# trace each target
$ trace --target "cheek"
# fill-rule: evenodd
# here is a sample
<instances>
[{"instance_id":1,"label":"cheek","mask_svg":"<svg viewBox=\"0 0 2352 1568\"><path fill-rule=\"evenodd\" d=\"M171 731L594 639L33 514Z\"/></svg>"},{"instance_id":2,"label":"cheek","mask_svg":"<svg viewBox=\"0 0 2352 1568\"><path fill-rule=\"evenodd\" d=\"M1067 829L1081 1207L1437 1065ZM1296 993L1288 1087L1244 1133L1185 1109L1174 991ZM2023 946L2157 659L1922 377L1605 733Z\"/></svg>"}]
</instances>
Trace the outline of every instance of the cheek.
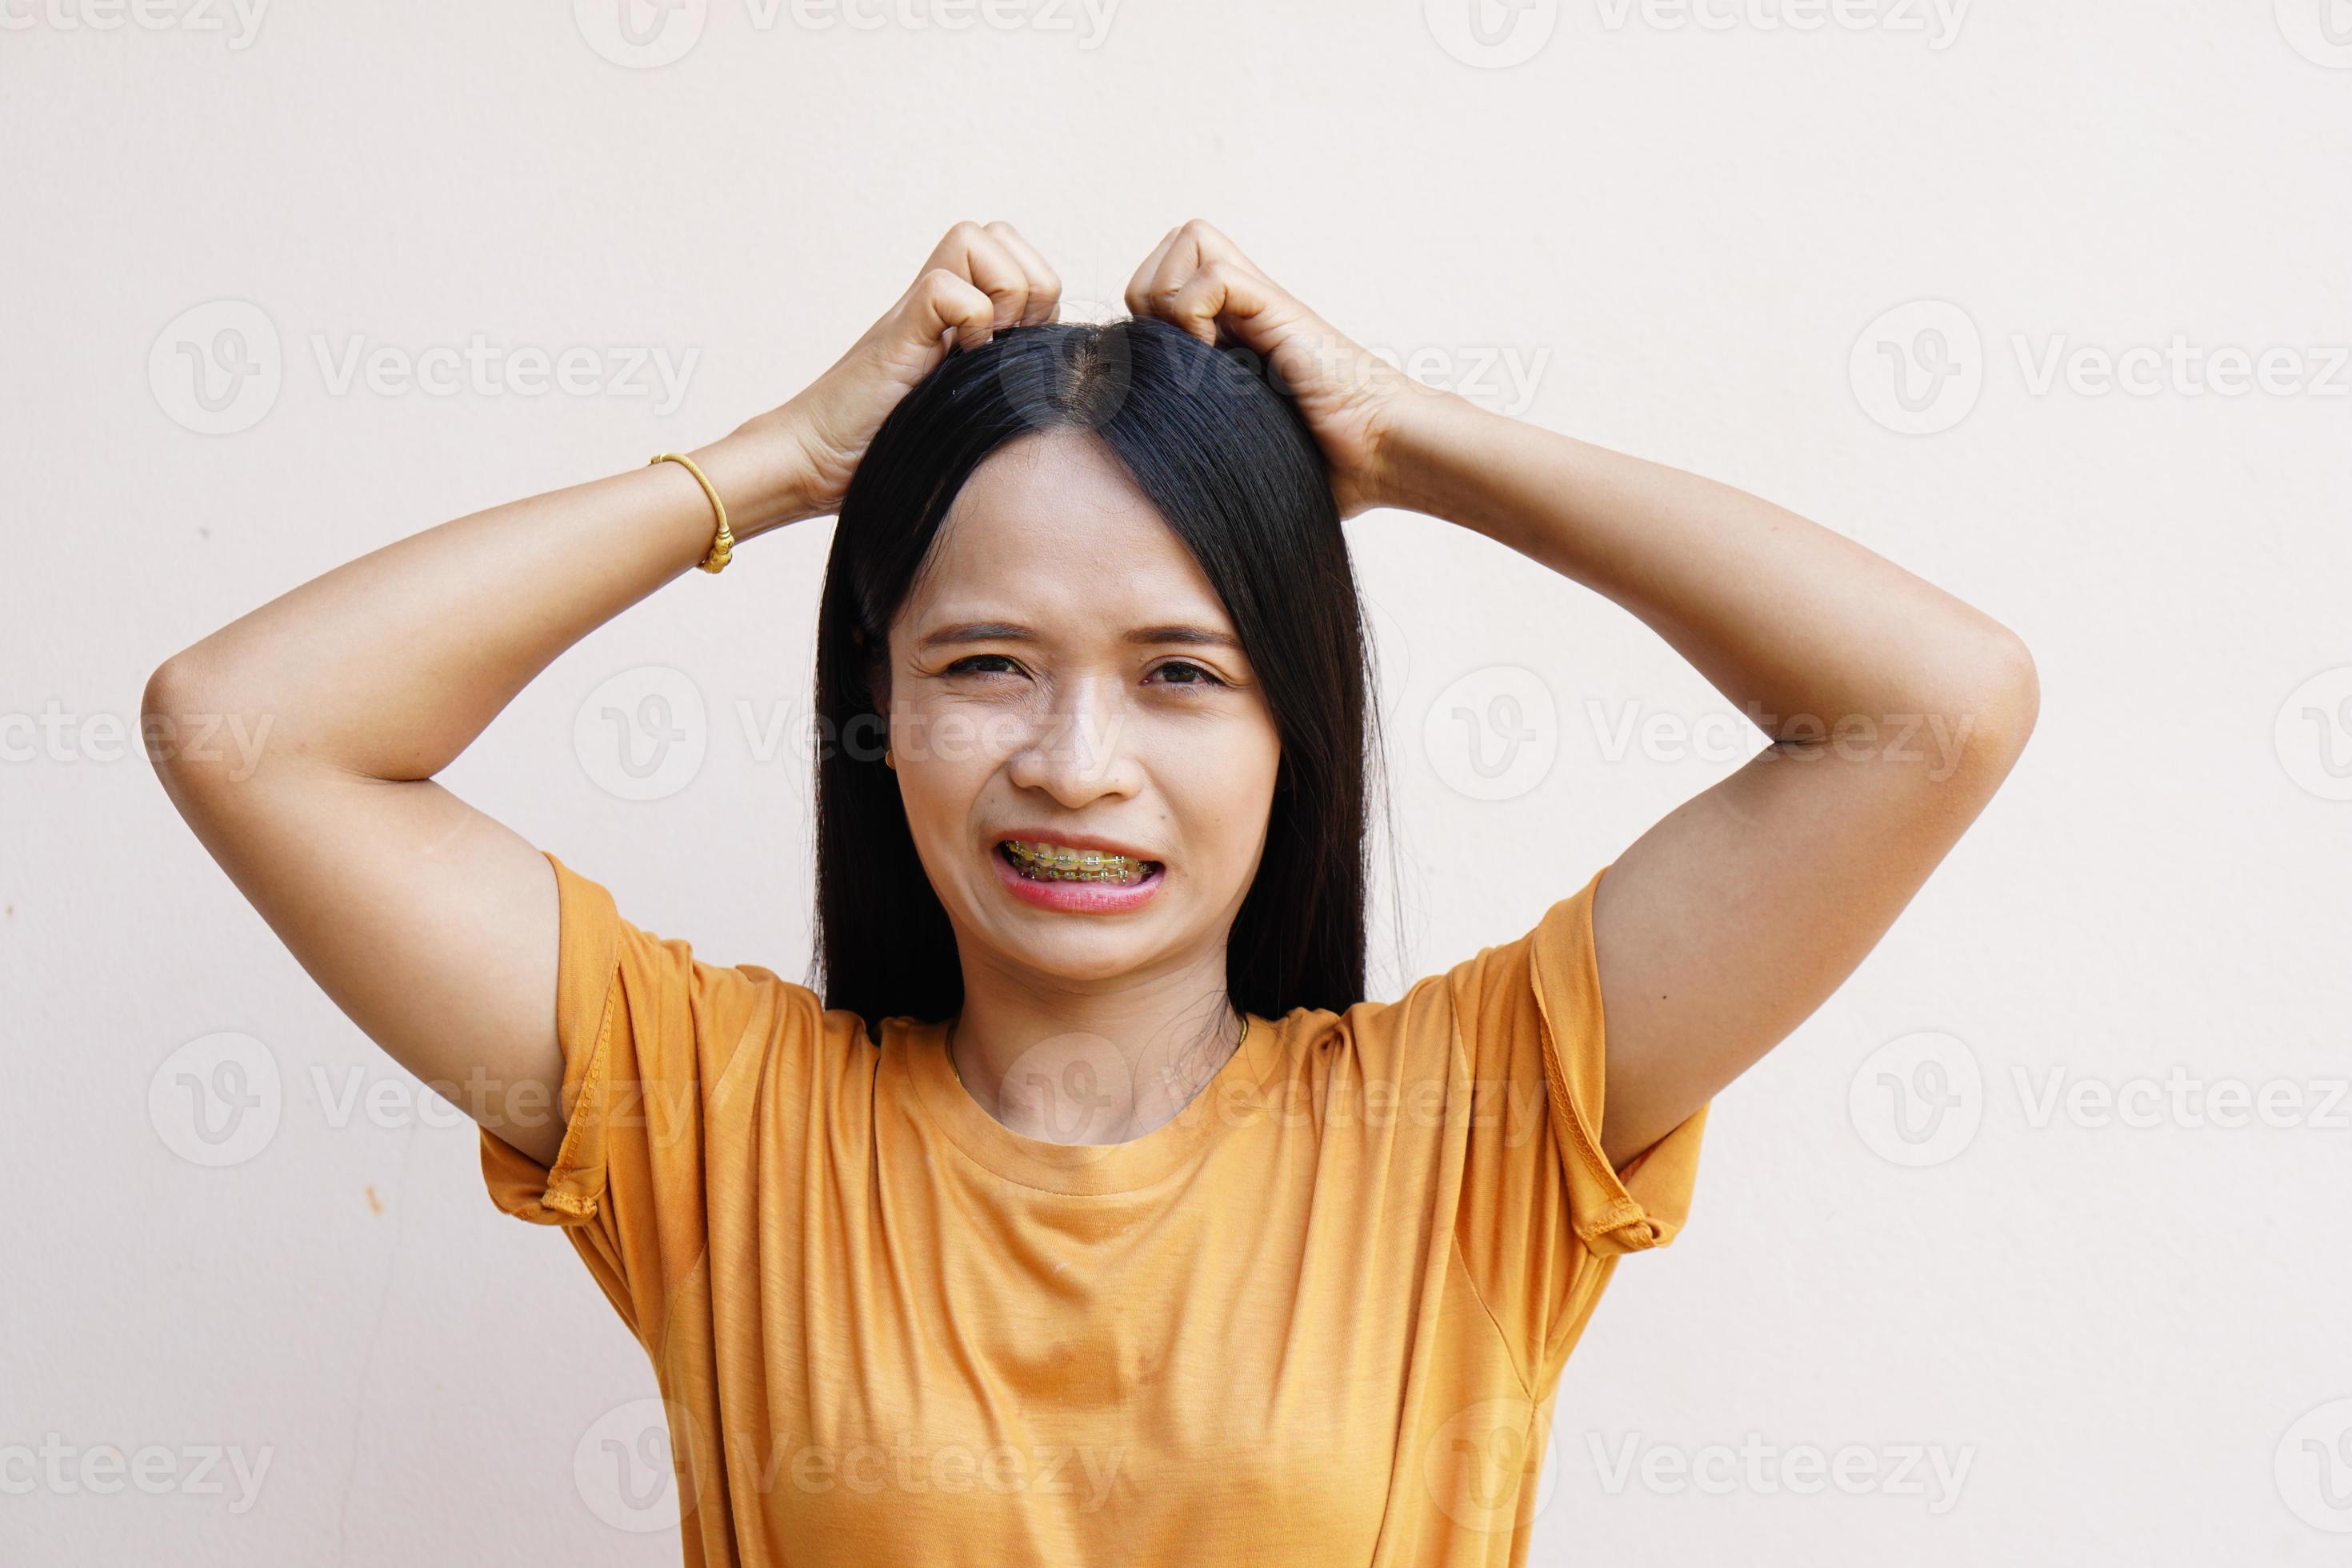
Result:
<instances>
[{"instance_id":1,"label":"cheek","mask_svg":"<svg viewBox=\"0 0 2352 1568\"><path fill-rule=\"evenodd\" d=\"M921 766L929 778L983 777L999 767L1026 742L1034 724L1020 713L970 703L937 702L894 708L890 719L891 743L902 771L911 761Z\"/></svg>"},{"instance_id":2,"label":"cheek","mask_svg":"<svg viewBox=\"0 0 2352 1568\"><path fill-rule=\"evenodd\" d=\"M998 742L983 719L950 712L943 716L913 712L894 713L890 737L897 782L911 831L919 848L928 845L951 853L964 842L975 806L1003 763Z\"/></svg>"},{"instance_id":3,"label":"cheek","mask_svg":"<svg viewBox=\"0 0 2352 1568\"><path fill-rule=\"evenodd\" d=\"M1268 727L1238 722L1206 732L1196 731L1171 738L1173 743L1155 748L1152 773L1178 820L1184 839L1197 853L1243 865L1257 853L1264 833L1280 760L1279 744Z\"/></svg>"}]
</instances>

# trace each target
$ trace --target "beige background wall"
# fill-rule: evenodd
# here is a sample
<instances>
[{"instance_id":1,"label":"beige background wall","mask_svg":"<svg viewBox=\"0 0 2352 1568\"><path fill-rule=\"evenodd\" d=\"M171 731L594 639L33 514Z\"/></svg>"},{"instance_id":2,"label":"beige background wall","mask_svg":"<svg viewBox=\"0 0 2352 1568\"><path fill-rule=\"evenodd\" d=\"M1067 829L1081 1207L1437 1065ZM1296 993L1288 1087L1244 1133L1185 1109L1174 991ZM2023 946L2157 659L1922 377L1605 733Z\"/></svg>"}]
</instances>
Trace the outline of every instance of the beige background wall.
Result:
<instances>
[{"instance_id":1,"label":"beige background wall","mask_svg":"<svg viewBox=\"0 0 2352 1568\"><path fill-rule=\"evenodd\" d=\"M2340 1562L2352 1524L2352 1103L2347 1103L2346 850L2352 846L2352 5L1752 0L1316 3L1014 0L930 12L902 0L517 6L0 0L0 1154L8 1175L0 1327L0 1561L189 1563L674 1563L667 1505L641 1462L652 1374L565 1244L491 1210L469 1129L380 1056L311 984L179 823L133 742L142 681L162 658L280 591L408 531L709 439L805 384L890 300L950 221L1010 217L1050 253L1084 314L1177 221L1205 216L1338 324L1508 412L1748 487L1859 538L2018 627L2040 659L2044 715L2021 772L1857 977L1717 1106L1692 1224L1670 1250L1629 1259L1564 1381L1537 1561L1782 1563ZM1507 938L1750 748L1709 688L1632 617L1496 546L1420 517L1377 513L1351 525L1387 663L1404 929L1380 931L1381 992ZM810 931L803 719L824 522L756 542L723 579L691 574L562 658L445 777L452 787L614 889L626 916L714 958L802 973Z\"/></svg>"}]
</instances>

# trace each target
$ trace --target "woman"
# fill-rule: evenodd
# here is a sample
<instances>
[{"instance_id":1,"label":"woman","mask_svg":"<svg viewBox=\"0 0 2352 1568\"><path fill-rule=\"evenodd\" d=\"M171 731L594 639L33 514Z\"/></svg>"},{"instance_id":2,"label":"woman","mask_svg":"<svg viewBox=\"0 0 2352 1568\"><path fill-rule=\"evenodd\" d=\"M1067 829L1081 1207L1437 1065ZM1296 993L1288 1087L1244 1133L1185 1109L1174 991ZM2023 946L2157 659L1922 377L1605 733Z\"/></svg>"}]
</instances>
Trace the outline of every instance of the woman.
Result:
<instances>
[{"instance_id":1,"label":"woman","mask_svg":"<svg viewBox=\"0 0 2352 1568\"><path fill-rule=\"evenodd\" d=\"M480 1121L485 1177L502 1209L564 1229L653 1360L669 1415L687 1562L1519 1563L1559 1375L1620 1255L1669 1241L1685 1217L1707 1101L1812 1011L1864 957L2010 771L2037 712L2032 660L2003 626L1849 541L1738 491L1478 410L1366 354L1198 221L1171 231L1133 275L1122 325L1062 326L1053 270L1009 226L957 226L893 310L802 395L690 455L447 522L344 565L220 629L155 672L149 712L268 712L270 752L250 778L184 760L159 764L193 828L313 976L370 1037ZM1340 521L1370 507L1411 508L1474 530L1616 600L1664 637L1769 737L1755 760L1661 821L1528 931L1378 1003L1363 998L1364 645ZM620 918L607 890L431 782L556 654L659 585L772 529L838 511L818 647L820 994L753 964L720 969Z\"/></svg>"}]
</instances>

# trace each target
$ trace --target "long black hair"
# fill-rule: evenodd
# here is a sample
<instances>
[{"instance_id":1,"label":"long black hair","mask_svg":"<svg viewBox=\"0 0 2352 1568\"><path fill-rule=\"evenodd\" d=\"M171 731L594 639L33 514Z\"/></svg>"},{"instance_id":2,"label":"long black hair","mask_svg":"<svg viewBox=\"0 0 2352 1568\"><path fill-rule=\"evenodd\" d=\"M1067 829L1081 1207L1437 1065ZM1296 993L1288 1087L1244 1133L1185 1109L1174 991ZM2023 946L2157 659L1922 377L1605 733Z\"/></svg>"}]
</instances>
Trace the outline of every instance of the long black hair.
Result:
<instances>
[{"instance_id":1,"label":"long black hair","mask_svg":"<svg viewBox=\"0 0 2352 1568\"><path fill-rule=\"evenodd\" d=\"M1234 1007L1276 1019L1299 1005L1342 1011L1365 996L1368 758L1380 754L1368 630L1323 455L1297 408L1246 352L1211 347L1164 321L1144 319L1005 328L977 350L956 349L889 414L856 470L840 510L819 605L815 669L815 939L809 982L829 1008L847 1008L871 1023L893 1015L936 1022L961 1011L963 985L951 925L919 858L886 750L888 635L954 498L981 462L1009 439L1046 429L1089 432L1124 468L1200 565L1229 616L1270 705L1282 754L1261 863L1229 936L1226 985Z\"/></svg>"}]
</instances>

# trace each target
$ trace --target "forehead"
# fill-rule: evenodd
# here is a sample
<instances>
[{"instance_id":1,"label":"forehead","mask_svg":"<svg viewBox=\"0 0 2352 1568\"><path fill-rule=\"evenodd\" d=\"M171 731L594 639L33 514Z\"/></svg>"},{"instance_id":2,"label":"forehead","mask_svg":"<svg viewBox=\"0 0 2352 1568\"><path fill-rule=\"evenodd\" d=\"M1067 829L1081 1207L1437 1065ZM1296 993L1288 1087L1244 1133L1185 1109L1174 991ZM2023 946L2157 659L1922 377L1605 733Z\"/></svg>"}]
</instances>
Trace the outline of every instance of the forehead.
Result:
<instances>
[{"instance_id":1,"label":"forehead","mask_svg":"<svg viewBox=\"0 0 2352 1568\"><path fill-rule=\"evenodd\" d=\"M1001 447L974 470L954 501L895 627L916 638L950 623L988 618L1019 620L1049 632L1085 629L1113 634L1147 622L1187 621L1230 633L1233 626L1200 565L1119 463L1092 437L1071 430L1021 437Z\"/></svg>"}]
</instances>

